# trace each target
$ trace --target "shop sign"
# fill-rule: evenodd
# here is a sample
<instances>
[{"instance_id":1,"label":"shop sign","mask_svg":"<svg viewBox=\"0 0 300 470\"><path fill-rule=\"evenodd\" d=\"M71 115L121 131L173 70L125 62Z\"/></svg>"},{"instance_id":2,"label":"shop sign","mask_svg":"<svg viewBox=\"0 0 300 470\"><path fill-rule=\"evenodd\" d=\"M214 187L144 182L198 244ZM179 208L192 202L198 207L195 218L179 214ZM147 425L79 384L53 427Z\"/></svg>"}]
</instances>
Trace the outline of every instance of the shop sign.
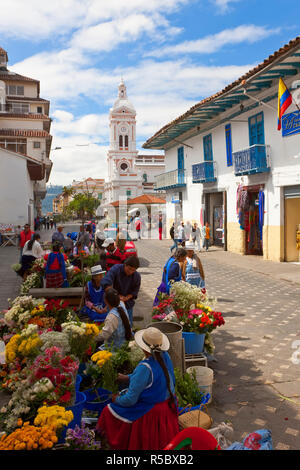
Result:
<instances>
[{"instance_id":1,"label":"shop sign","mask_svg":"<svg viewBox=\"0 0 300 470\"><path fill-rule=\"evenodd\" d=\"M296 111L282 116L282 135L283 137L295 134L300 133L300 111Z\"/></svg>"}]
</instances>

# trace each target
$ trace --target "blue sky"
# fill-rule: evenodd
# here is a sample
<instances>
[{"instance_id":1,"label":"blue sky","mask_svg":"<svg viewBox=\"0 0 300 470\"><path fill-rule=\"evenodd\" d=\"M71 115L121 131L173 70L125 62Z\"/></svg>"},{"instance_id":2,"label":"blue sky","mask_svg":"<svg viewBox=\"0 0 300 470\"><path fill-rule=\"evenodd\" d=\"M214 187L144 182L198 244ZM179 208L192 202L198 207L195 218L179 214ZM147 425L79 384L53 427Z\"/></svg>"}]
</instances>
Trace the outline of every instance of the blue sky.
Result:
<instances>
[{"instance_id":1,"label":"blue sky","mask_svg":"<svg viewBox=\"0 0 300 470\"><path fill-rule=\"evenodd\" d=\"M53 148L60 146L62 150L52 150L51 157L54 163L50 179L53 184L69 184L73 181L91 176L102 177L106 175L106 155L109 135L108 118L109 110L117 96L117 88L122 75L127 86L128 95L137 110L137 144L138 148L161 127L178 116L202 99L220 90L298 35L300 30L300 1L292 0L287 4L281 0L56 0L48 2L37 0L0 0L0 46L8 51L10 69L41 81L41 97L51 100L50 114L53 119L51 130L53 137Z\"/></svg>"}]
</instances>

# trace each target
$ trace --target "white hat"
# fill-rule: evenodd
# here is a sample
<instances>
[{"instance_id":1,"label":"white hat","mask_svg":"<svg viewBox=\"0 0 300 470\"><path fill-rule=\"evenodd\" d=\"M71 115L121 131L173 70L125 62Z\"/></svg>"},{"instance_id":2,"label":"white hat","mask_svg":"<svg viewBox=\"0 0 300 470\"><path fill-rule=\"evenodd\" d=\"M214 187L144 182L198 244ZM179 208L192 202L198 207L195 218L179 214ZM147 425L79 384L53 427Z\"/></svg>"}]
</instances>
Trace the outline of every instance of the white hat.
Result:
<instances>
[{"instance_id":1,"label":"white hat","mask_svg":"<svg viewBox=\"0 0 300 470\"><path fill-rule=\"evenodd\" d=\"M97 265L92 267L91 268L91 275L94 276L100 274L104 274L106 271L100 266L102 265Z\"/></svg>"},{"instance_id":2,"label":"white hat","mask_svg":"<svg viewBox=\"0 0 300 470\"><path fill-rule=\"evenodd\" d=\"M185 245L185 249L187 250L191 250L195 251L195 246L193 242L186 242Z\"/></svg>"},{"instance_id":3,"label":"white hat","mask_svg":"<svg viewBox=\"0 0 300 470\"><path fill-rule=\"evenodd\" d=\"M166 351L169 349L170 345L168 337L164 334L156 327L148 327L148 328L140 330L136 332L134 338L137 345L142 349L150 353L154 350L159 351Z\"/></svg>"},{"instance_id":4,"label":"white hat","mask_svg":"<svg viewBox=\"0 0 300 470\"><path fill-rule=\"evenodd\" d=\"M114 244L114 239L110 238L109 238L105 239L105 240L102 245L102 247L106 248L107 247L111 244Z\"/></svg>"}]
</instances>

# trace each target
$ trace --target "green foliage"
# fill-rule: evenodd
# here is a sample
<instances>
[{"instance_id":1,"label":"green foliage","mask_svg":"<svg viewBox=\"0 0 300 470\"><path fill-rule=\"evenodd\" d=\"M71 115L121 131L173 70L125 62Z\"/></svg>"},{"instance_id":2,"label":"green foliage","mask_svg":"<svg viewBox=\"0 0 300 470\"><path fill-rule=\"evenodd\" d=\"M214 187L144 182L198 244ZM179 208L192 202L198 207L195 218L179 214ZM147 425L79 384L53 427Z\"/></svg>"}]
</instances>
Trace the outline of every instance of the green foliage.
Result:
<instances>
[{"instance_id":1,"label":"green foliage","mask_svg":"<svg viewBox=\"0 0 300 470\"><path fill-rule=\"evenodd\" d=\"M67 208L69 212L75 213L80 220L85 220L86 217L94 217L96 209L100 204L100 200L93 197L91 194L87 193L86 194L80 193L75 195L72 201L68 204Z\"/></svg>"},{"instance_id":2,"label":"green foliage","mask_svg":"<svg viewBox=\"0 0 300 470\"><path fill-rule=\"evenodd\" d=\"M180 370L175 368L174 370L176 382L175 389L175 393L177 397L178 401L179 407L184 407L188 405L196 406L200 404L204 394L200 392L198 383L197 383L195 371L192 372L192 374L186 373L182 374Z\"/></svg>"}]
</instances>

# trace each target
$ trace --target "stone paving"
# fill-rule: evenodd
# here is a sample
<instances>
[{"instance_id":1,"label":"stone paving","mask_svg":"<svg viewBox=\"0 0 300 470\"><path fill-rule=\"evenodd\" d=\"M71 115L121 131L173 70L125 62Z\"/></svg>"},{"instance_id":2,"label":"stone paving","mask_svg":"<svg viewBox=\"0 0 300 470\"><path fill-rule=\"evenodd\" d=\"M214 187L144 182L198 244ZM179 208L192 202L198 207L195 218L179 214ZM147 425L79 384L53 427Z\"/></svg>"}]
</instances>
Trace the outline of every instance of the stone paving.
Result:
<instances>
[{"instance_id":1,"label":"stone paving","mask_svg":"<svg viewBox=\"0 0 300 470\"><path fill-rule=\"evenodd\" d=\"M201 256L206 276L206 284L209 294L218 299L217 310L223 312L226 324L213 333L215 348L215 360L208 363L214 371L213 401L208 410L216 424L229 419L234 426L234 440L240 441L248 433L265 427L272 431L273 442L276 449L300 449L300 347L298 356L299 364L293 364L291 359L294 352L293 342L298 340L300 345L300 286L289 282L277 279L279 263L275 263L274 278L271 269L268 275L247 269L247 257L243 257L243 268L230 260L230 253L220 252L212 250L207 253L203 252ZM169 254L170 240L137 242L139 255L142 259L142 288L135 308L134 317L144 318L135 325L142 326L150 323L152 302L161 279L162 267ZM255 261L260 267L260 260Z\"/></svg>"},{"instance_id":2,"label":"stone paving","mask_svg":"<svg viewBox=\"0 0 300 470\"><path fill-rule=\"evenodd\" d=\"M287 270L283 263L268 264L266 269L263 260L252 257L241 257L211 248L208 253L204 252L200 254L206 276L206 284L209 294L217 298L217 309L223 313L226 324L213 333L215 348L214 360L209 362L209 367L214 370L213 401L207 408L215 424L228 420L232 423L234 430L233 440L241 441L247 433L266 427L271 430L275 449L295 450L300 448L300 347L298 357L293 342L300 341L300 285L283 280L280 273ZM142 286L134 311L135 327L142 328L151 322L152 303L158 286L161 280L162 268L169 255L170 240L143 240L136 242L141 263ZM5 247L0 253L0 308L7 308L7 297L13 298L18 295L19 280L9 266L18 260L18 253L15 247ZM51 238L51 232L42 232L42 238L46 240ZM292 361L293 353L299 361Z\"/></svg>"}]
</instances>

